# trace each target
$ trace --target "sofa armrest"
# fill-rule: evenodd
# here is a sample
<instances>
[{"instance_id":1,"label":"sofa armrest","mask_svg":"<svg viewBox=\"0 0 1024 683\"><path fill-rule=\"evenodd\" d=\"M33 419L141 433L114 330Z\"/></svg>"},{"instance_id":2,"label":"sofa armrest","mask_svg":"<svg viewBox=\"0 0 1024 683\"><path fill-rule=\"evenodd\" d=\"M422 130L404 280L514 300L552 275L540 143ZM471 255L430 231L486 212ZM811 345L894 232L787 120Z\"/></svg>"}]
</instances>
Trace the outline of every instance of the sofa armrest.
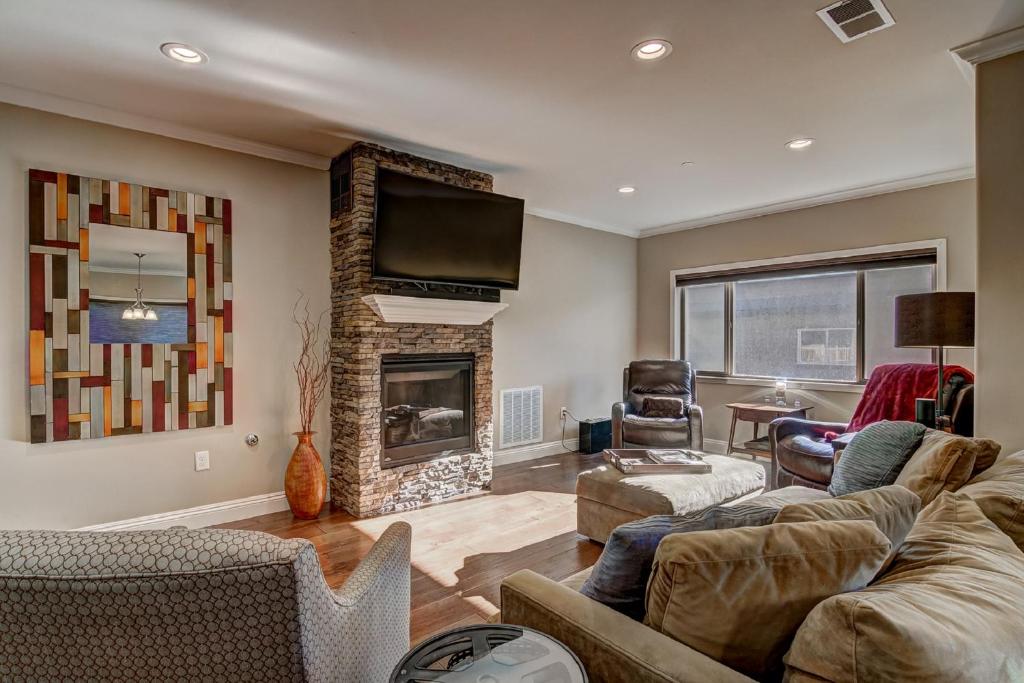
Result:
<instances>
[{"instance_id":1,"label":"sofa armrest","mask_svg":"<svg viewBox=\"0 0 1024 683\"><path fill-rule=\"evenodd\" d=\"M632 412L632 405L628 402L618 402L613 404L612 409L611 442L612 448L622 448L623 441L622 436L622 425L624 416Z\"/></svg>"},{"instance_id":2,"label":"sofa armrest","mask_svg":"<svg viewBox=\"0 0 1024 683\"><path fill-rule=\"evenodd\" d=\"M548 634L563 643L581 659L591 683L618 683L625 680L634 683L724 683L738 681L749 683L750 679L695 650L567 587L528 570L522 570L506 578L501 585L501 620L505 623L523 626Z\"/></svg>"},{"instance_id":3,"label":"sofa armrest","mask_svg":"<svg viewBox=\"0 0 1024 683\"><path fill-rule=\"evenodd\" d=\"M703 413L702 409L699 405L693 404L688 407L688 412L690 435L690 448L699 451L704 451L703 418Z\"/></svg>"}]
</instances>

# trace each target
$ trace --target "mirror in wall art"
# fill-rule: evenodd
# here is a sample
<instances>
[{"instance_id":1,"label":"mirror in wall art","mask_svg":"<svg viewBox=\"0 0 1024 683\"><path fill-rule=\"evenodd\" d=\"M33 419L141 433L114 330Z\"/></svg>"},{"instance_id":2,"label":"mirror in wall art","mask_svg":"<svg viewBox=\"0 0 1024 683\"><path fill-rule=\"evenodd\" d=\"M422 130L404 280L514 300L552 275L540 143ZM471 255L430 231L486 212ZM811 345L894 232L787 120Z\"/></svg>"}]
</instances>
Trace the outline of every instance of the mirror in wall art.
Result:
<instances>
[{"instance_id":1,"label":"mirror in wall art","mask_svg":"<svg viewBox=\"0 0 1024 683\"><path fill-rule=\"evenodd\" d=\"M39 443L227 425L232 423L233 349L231 247L231 200L191 193L49 171L29 171L29 385L30 441Z\"/></svg>"}]
</instances>

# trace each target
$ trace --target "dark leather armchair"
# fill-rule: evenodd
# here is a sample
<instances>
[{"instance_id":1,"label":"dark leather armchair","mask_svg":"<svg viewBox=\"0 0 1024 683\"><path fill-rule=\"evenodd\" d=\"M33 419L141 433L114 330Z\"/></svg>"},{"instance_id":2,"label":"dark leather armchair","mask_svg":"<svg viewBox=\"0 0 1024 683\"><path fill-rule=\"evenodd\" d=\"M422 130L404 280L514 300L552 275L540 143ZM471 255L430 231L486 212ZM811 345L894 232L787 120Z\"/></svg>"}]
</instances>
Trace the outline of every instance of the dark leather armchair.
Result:
<instances>
[{"instance_id":1,"label":"dark leather armchair","mask_svg":"<svg viewBox=\"0 0 1024 683\"><path fill-rule=\"evenodd\" d=\"M846 433L848 425L844 423L811 421L794 418L780 418L769 424L769 437L772 454L773 488L779 488L796 485L825 490L831 482L835 453L845 447L852 437L852 433ZM953 432L965 436L973 436L973 384L959 384L951 381L944 388L944 399L947 403ZM826 441L826 432L842 435L830 442Z\"/></svg>"},{"instance_id":2,"label":"dark leather armchair","mask_svg":"<svg viewBox=\"0 0 1024 683\"><path fill-rule=\"evenodd\" d=\"M688 360L640 360L631 362L623 374L623 401L614 404L612 408L612 447L617 448L643 447L660 448L690 448L703 451L702 409L696 404L696 380L695 369ZM646 417L642 415L644 400L648 397L672 397L681 399L684 404L684 415L678 418Z\"/></svg>"}]
</instances>

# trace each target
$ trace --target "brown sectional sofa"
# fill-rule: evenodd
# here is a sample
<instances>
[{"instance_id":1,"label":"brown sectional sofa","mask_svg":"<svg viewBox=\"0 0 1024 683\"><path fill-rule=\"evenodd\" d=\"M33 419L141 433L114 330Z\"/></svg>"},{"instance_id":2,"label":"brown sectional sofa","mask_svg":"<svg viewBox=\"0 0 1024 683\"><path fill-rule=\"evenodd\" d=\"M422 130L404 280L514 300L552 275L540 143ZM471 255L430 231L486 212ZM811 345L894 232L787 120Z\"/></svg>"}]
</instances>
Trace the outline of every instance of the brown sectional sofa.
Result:
<instances>
[{"instance_id":1,"label":"brown sectional sofa","mask_svg":"<svg viewBox=\"0 0 1024 683\"><path fill-rule=\"evenodd\" d=\"M957 436L946 442L934 435L909 462L900 484L920 496L924 507L892 561L865 589L829 597L816 605L798 629L785 657L785 679L796 682L897 680L960 681L1012 681L1024 676L1024 565L1024 452L1005 456L991 464L991 451ZM687 682L748 681L752 679L701 652L577 592L591 570L586 570L559 583L529 571L520 571L504 580L501 589L501 621L535 628L559 639L580 656L592 682ZM789 486L750 500L780 507L829 496L824 492Z\"/></svg>"}]
</instances>

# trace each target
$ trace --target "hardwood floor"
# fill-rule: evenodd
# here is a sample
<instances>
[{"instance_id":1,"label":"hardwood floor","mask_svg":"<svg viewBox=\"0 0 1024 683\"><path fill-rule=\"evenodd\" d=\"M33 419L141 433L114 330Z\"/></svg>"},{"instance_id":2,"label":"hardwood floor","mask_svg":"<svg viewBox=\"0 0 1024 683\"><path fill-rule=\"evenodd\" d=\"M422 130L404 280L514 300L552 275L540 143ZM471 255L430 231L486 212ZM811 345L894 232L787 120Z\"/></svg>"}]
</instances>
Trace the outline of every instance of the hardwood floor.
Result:
<instances>
[{"instance_id":1,"label":"hardwood floor","mask_svg":"<svg viewBox=\"0 0 1024 683\"><path fill-rule=\"evenodd\" d=\"M340 510L327 510L317 520L297 521L287 511L229 523L222 527L263 531L285 538L306 538L316 545L326 579L332 587L340 587L385 528L396 520L405 520L413 526L411 639L414 644L427 636L455 626L481 622L498 611L500 580L520 569L528 568L558 581L596 562L602 546L577 535L574 486L577 473L600 464L601 456L567 453L496 467L491 493L413 511L360 520Z\"/></svg>"}]
</instances>

